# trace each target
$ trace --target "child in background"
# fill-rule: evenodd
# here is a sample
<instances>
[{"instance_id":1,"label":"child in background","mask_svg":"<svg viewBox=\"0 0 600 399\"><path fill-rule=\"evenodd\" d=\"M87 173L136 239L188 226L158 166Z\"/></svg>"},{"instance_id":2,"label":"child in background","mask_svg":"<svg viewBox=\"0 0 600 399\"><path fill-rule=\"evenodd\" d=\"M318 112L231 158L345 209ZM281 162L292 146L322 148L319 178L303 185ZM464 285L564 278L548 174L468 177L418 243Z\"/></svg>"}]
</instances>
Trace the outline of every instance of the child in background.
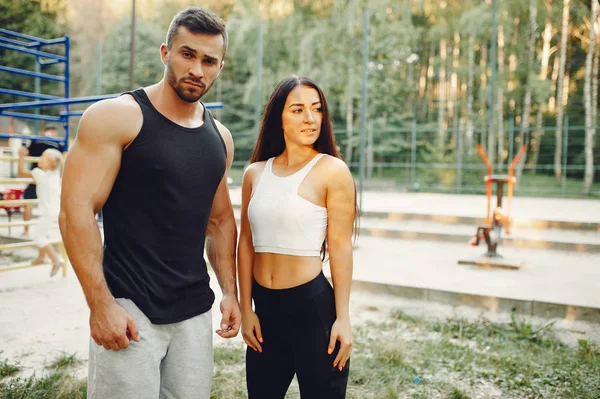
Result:
<instances>
[{"instance_id":1,"label":"child in background","mask_svg":"<svg viewBox=\"0 0 600 399\"><path fill-rule=\"evenodd\" d=\"M55 149L48 149L43 152L37 165L39 166L30 171L26 170L24 166L24 158L28 153L27 149L23 147L19 150L19 159L18 172L20 176L25 177L33 178L36 184L36 191L39 202L38 208L39 214L38 224L35 227L33 238L39 250L39 255L31 264L36 265L45 263L45 257L48 256L52 263L51 278L59 271L63 264L59 258L51 243L53 236L57 236L59 231L58 220L60 209L60 201L61 185L60 168L62 160L62 156L61 152Z\"/></svg>"}]
</instances>

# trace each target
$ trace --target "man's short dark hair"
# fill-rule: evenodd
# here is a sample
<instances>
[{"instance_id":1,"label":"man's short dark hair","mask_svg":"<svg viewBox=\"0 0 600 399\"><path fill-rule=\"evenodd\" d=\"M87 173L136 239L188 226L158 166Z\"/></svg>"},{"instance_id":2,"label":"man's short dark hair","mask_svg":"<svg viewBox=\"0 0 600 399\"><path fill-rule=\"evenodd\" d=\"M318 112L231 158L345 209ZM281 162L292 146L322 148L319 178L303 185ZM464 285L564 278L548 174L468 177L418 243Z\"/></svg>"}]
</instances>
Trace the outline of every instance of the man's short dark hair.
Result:
<instances>
[{"instance_id":1,"label":"man's short dark hair","mask_svg":"<svg viewBox=\"0 0 600 399\"><path fill-rule=\"evenodd\" d=\"M169 27L166 40L167 47L170 51L173 42L177 35L179 27L183 26L193 33L201 33L213 35L222 35L224 43L223 46L223 59L227 48L228 39L225 22L217 15L210 11L200 7L190 7L176 14Z\"/></svg>"}]
</instances>

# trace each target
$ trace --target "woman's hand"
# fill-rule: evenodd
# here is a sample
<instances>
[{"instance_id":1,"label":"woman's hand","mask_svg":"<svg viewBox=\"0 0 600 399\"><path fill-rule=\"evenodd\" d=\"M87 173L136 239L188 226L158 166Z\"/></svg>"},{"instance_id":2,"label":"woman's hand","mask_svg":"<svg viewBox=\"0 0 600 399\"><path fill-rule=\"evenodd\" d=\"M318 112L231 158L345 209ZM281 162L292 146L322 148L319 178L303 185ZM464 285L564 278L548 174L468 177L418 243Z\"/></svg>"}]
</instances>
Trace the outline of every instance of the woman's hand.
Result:
<instances>
[{"instance_id":1,"label":"woman's hand","mask_svg":"<svg viewBox=\"0 0 600 399\"><path fill-rule=\"evenodd\" d=\"M260 343L264 342L263 341L259 318L253 310L249 310L242 313L242 335L245 342L248 346L257 351L262 353L262 348Z\"/></svg>"},{"instance_id":2,"label":"woman's hand","mask_svg":"<svg viewBox=\"0 0 600 399\"><path fill-rule=\"evenodd\" d=\"M333 367L337 367L341 371L345 366L350 356L352 345L352 331L350 321L349 319L338 319L334 323L331 330L330 339L328 350L328 355L334 352L336 341L340 341L340 349L333 363Z\"/></svg>"}]
</instances>

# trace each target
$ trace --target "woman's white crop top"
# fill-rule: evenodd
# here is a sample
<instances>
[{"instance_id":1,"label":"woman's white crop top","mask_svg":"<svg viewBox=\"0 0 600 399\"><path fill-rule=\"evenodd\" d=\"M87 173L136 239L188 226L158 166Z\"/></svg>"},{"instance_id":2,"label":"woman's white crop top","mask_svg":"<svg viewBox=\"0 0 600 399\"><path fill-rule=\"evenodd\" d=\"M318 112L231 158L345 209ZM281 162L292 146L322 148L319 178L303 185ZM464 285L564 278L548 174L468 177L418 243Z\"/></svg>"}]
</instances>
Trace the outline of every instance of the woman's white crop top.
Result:
<instances>
[{"instance_id":1,"label":"woman's white crop top","mask_svg":"<svg viewBox=\"0 0 600 399\"><path fill-rule=\"evenodd\" d=\"M318 154L312 160L296 173L285 177L277 177L272 170L273 157L268 160L248 206L248 216L251 228L254 247L255 252L265 252L301 256L319 256L326 235L327 223L327 209L317 205L299 196L298 191L300 185L310 170L324 154Z\"/></svg>"}]
</instances>

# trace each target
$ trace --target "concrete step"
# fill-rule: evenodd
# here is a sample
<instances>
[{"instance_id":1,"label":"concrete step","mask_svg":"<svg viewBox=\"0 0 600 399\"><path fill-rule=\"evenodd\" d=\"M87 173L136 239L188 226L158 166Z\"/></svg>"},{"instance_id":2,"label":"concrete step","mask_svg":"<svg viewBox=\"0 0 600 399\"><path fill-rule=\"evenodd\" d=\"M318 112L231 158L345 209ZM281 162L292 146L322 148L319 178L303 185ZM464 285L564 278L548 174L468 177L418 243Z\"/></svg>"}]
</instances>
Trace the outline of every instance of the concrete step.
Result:
<instances>
[{"instance_id":1,"label":"concrete step","mask_svg":"<svg viewBox=\"0 0 600 399\"><path fill-rule=\"evenodd\" d=\"M441 241L463 243L467 245L476 232L478 224L449 224L415 220L395 220L371 218L360 218L360 234L378 237L405 239L415 239L433 241ZM514 228L511 234L503 236L499 247L513 247L545 249L600 253L600 232L585 230L577 231L552 228L545 229L525 228ZM484 241L479 245L485 246Z\"/></svg>"},{"instance_id":2,"label":"concrete step","mask_svg":"<svg viewBox=\"0 0 600 399\"><path fill-rule=\"evenodd\" d=\"M487 208L487 200L485 196L479 195L465 195L371 191L364 191L363 196L363 204L362 213L363 217L399 220L413 220L428 221L444 224L462 224L475 225L480 224L484 221ZM514 197L511 206L511 216L514 227L541 229L554 228L565 230L584 230L600 232L600 201L596 200L548 198ZM239 187L229 189L233 205L239 208L241 201L241 191ZM495 196L491 202L491 209L495 208L496 201ZM508 212L508 204L505 197L503 208Z\"/></svg>"},{"instance_id":3,"label":"concrete step","mask_svg":"<svg viewBox=\"0 0 600 399\"><path fill-rule=\"evenodd\" d=\"M406 220L386 219L367 217L360 217L360 225L359 236L366 236L382 238L389 238L407 240L421 240L425 241L461 243L468 247L470 241L476 232L477 224L469 224L461 223L451 224L420 220ZM553 228L544 229L528 228L514 228L512 234L503 237L498 249L499 254L506 247L557 250L579 252L600 253L600 232L588 230L564 230ZM485 252L485 242L481 241L479 252ZM233 210L239 222L239 207Z\"/></svg>"}]
</instances>

